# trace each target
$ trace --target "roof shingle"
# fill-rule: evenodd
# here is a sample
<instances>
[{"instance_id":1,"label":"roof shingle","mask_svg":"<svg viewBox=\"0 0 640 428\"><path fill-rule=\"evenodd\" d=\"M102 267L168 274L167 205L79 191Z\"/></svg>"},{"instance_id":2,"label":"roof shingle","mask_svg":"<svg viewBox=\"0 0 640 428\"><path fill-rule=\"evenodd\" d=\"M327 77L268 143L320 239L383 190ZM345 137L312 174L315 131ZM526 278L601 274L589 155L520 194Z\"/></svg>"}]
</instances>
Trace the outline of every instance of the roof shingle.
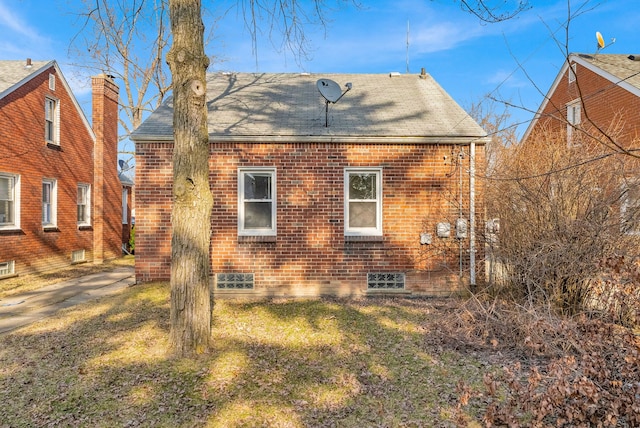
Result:
<instances>
[{"instance_id":1,"label":"roof shingle","mask_svg":"<svg viewBox=\"0 0 640 428\"><path fill-rule=\"evenodd\" d=\"M342 138L369 138L373 139L404 138L481 138L487 134L429 75L408 75L394 76L378 74L262 74L240 73L212 73L207 75L208 131L212 139L316 139L336 141ZM172 139L172 99L168 98L134 133L133 140L143 141ZM319 78L333 79L342 87L350 81L354 88L335 104L328 104L328 126L325 126L325 102L315 85Z\"/></svg>"}]
</instances>

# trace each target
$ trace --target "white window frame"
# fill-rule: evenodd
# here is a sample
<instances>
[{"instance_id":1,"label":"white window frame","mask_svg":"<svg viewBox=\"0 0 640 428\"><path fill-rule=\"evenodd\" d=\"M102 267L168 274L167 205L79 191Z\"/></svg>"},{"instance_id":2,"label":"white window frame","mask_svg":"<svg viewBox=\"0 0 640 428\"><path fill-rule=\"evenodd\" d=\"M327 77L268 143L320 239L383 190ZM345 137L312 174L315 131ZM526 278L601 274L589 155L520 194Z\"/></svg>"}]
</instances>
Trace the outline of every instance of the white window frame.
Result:
<instances>
[{"instance_id":1,"label":"white window frame","mask_svg":"<svg viewBox=\"0 0 640 428\"><path fill-rule=\"evenodd\" d=\"M45 141L51 144L60 145L60 105L59 100L53 97L46 96L44 109L45 115Z\"/></svg>"},{"instance_id":2,"label":"white window frame","mask_svg":"<svg viewBox=\"0 0 640 428\"><path fill-rule=\"evenodd\" d=\"M2 201L10 201L14 204L12 208L13 214L13 222L6 222L6 219L0 219L0 230L12 230L20 228L20 175L15 174L3 173L0 172L0 178L9 180L11 184L11 189L9 189L9 199L5 199Z\"/></svg>"},{"instance_id":3,"label":"white window frame","mask_svg":"<svg viewBox=\"0 0 640 428\"><path fill-rule=\"evenodd\" d=\"M567 141L570 145L574 144L574 137L575 127L581 124L582 112L582 108L581 101L578 99L566 104L567 112Z\"/></svg>"},{"instance_id":4,"label":"white window frame","mask_svg":"<svg viewBox=\"0 0 640 428\"><path fill-rule=\"evenodd\" d=\"M382 223L382 209L383 205L382 194L382 179L383 169L380 167L350 167L344 169L344 232L345 236L383 236ZM376 202L376 223L375 227L351 227L349 223L350 209L350 202L352 201L349 197L349 192L350 182L349 178L351 174L375 174L376 180L376 199L357 199L357 201L372 202Z\"/></svg>"},{"instance_id":5,"label":"white window frame","mask_svg":"<svg viewBox=\"0 0 640 428\"><path fill-rule=\"evenodd\" d=\"M276 168L272 167L244 167L238 169L238 236L273 236L277 235L277 191ZM245 202L271 202L271 227L257 228L249 228L245 227L245 210L244 208ZM266 199L245 199L245 177L251 174L268 174L271 178L271 197Z\"/></svg>"},{"instance_id":6,"label":"white window frame","mask_svg":"<svg viewBox=\"0 0 640 428\"><path fill-rule=\"evenodd\" d=\"M79 183L77 187L77 219L77 226L91 226L91 187L89 184ZM85 208L84 212L86 217L82 219L78 216L79 211L79 207L84 204ZM84 191L84 201L81 201L81 196L83 196Z\"/></svg>"},{"instance_id":7,"label":"white window frame","mask_svg":"<svg viewBox=\"0 0 640 428\"><path fill-rule=\"evenodd\" d=\"M44 228L51 228L57 226L57 181L54 179L42 179L42 224ZM49 187L48 201L46 198L45 187Z\"/></svg>"}]
</instances>

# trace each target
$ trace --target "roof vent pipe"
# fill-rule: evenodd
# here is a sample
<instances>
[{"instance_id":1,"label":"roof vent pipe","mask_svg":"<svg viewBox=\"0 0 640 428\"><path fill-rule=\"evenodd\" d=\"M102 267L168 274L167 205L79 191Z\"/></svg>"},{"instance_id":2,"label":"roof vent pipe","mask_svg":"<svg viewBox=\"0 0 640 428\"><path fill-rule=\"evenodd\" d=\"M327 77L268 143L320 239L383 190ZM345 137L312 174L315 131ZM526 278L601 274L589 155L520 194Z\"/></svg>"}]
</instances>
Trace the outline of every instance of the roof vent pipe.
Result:
<instances>
[{"instance_id":1,"label":"roof vent pipe","mask_svg":"<svg viewBox=\"0 0 640 428\"><path fill-rule=\"evenodd\" d=\"M640 61L640 55L629 55L628 58L629 60L636 61Z\"/></svg>"},{"instance_id":2,"label":"roof vent pipe","mask_svg":"<svg viewBox=\"0 0 640 428\"><path fill-rule=\"evenodd\" d=\"M25 67L28 68L32 68L32 62L31 58L27 58L26 61L26 63Z\"/></svg>"},{"instance_id":3,"label":"roof vent pipe","mask_svg":"<svg viewBox=\"0 0 640 428\"><path fill-rule=\"evenodd\" d=\"M426 71L424 67L421 68L420 78L425 79L426 77Z\"/></svg>"}]
</instances>

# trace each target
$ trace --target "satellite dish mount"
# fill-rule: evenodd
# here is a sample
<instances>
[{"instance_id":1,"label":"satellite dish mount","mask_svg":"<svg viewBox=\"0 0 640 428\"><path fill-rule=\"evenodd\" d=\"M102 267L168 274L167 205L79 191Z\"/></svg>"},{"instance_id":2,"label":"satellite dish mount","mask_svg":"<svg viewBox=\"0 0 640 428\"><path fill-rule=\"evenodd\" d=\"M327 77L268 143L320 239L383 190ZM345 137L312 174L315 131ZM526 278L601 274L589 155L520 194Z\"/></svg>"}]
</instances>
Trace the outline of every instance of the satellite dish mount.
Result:
<instances>
[{"instance_id":1,"label":"satellite dish mount","mask_svg":"<svg viewBox=\"0 0 640 428\"><path fill-rule=\"evenodd\" d=\"M328 109L329 103L337 103L348 91L352 89L352 83L346 83L346 87L347 89L343 92L338 84L332 80L328 79L319 79L317 82L317 87L319 91L325 100L325 127L328 127Z\"/></svg>"},{"instance_id":2,"label":"satellite dish mount","mask_svg":"<svg viewBox=\"0 0 640 428\"><path fill-rule=\"evenodd\" d=\"M605 43L604 39L602 35L599 31L596 31L595 37L596 35L597 48L596 53L608 46L615 43L616 39L614 38L611 39L611 43L609 45L605 45Z\"/></svg>"}]
</instances>

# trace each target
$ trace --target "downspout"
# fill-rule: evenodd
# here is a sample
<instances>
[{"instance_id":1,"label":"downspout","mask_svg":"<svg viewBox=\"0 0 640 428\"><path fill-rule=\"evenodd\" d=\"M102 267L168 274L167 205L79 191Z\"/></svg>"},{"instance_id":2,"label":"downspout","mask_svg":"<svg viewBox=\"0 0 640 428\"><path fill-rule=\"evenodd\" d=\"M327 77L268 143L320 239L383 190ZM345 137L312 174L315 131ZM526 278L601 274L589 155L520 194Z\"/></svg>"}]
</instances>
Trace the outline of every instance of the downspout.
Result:
<instances>
[{"instance_id":1,"label":"downspout","mask_svg":"<svg viewBox=\"0 0 640 428\"><path fill-rule=\"evenodd\" d=\"M470 177L469 181L470 191L470 200L469 204L470 214L470 222L469 220L470 228L470 257L469 261L470 265L470 286L475 288L476 282L476 255L475 242L476 238L475 233L475 148L475 142L470 142Z\"/></svg>"}]
</instances>

